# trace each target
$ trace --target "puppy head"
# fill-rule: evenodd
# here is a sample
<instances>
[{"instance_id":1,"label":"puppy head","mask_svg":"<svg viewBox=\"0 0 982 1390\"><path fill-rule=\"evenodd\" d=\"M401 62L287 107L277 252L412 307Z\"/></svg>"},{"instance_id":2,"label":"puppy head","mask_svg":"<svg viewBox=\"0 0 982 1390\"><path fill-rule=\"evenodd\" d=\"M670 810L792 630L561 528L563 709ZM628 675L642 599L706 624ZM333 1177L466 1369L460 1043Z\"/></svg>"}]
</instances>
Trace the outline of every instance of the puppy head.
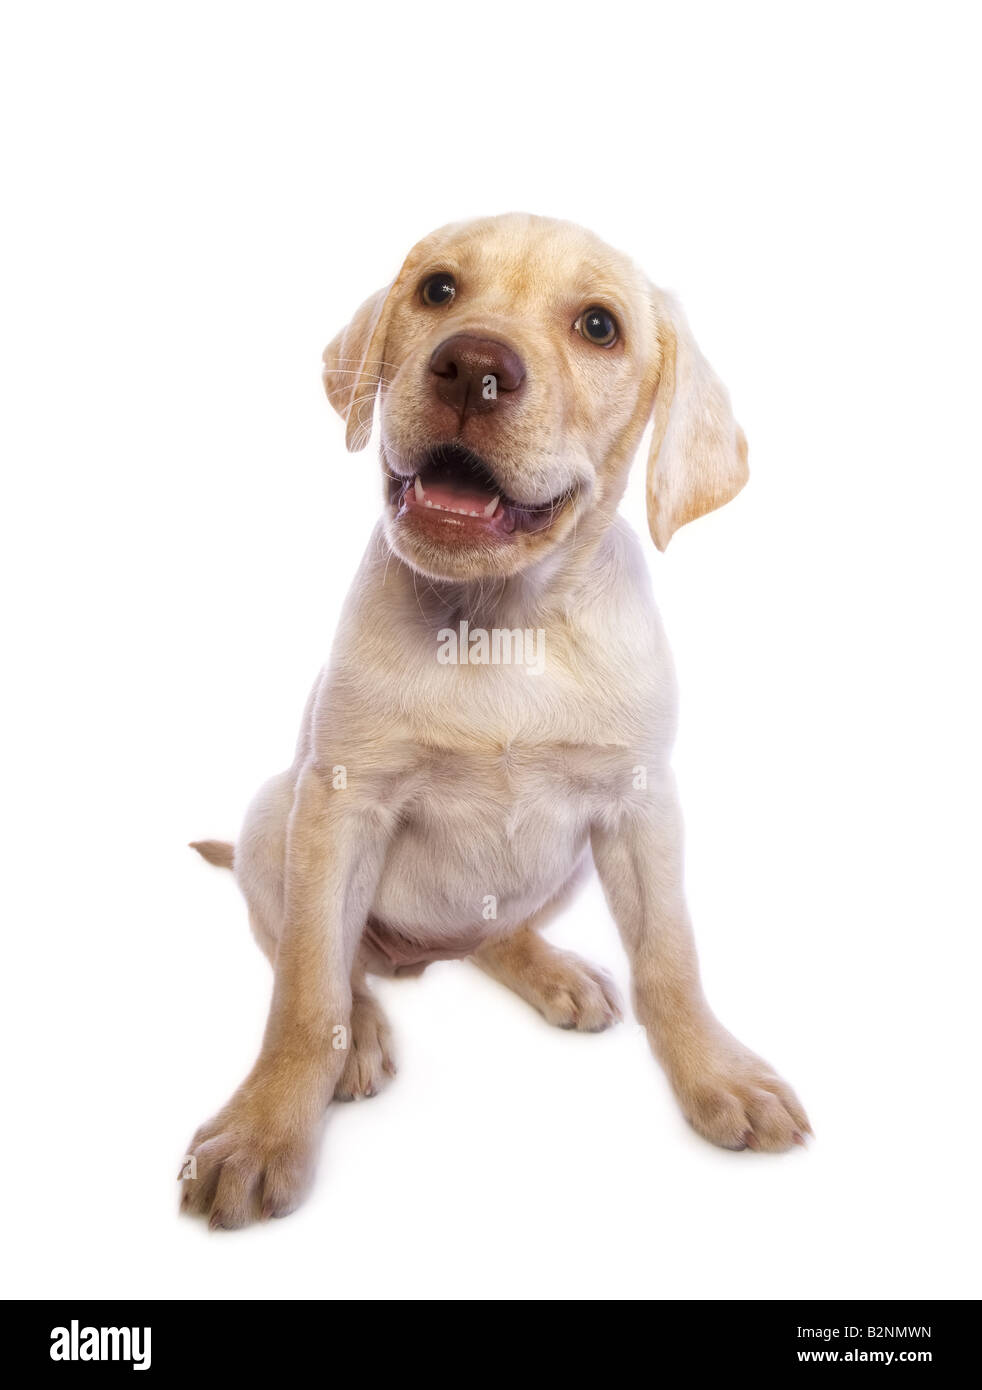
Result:
<instances>
[{"instance_id":1,"label":"puppy head","mask_svg":"<svg viewBox=\"0 0 982 1390\"><path fill-rule=\"evenodd\" d=\"M348 449L361 450L370 438L376 396L381 402L381 457L385 486L385 525L390 544L406 562L430 578L464 580L511 575L578 538L610 523L645 424L653 418L647 489L649 527L660 550L678 527L731 499L747 479L746 445L732 415L726 391L698 351L680 311L627 258L572 224L517 214L449 226L424 239L411 251L394 281L367 301L324 352L324 384L330 401L346 421Z\"/></svg>"}]
</instances>

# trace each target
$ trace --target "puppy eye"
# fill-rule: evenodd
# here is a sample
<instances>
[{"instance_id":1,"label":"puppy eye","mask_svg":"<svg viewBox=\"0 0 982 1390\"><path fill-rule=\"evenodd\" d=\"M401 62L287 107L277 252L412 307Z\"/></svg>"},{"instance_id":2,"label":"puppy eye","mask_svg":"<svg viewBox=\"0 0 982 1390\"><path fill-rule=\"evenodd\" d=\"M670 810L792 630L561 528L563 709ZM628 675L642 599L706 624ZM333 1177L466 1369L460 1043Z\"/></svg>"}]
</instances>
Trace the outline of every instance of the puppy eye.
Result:
<instances>
[{"instance_id":1,"label":"puppy eye","mask_svg":"<svg viewBox=\"0 0 982 1390\"><path fill-rule=\"evenodd\" d=\"M618 334L618 327L612 315L602 308L595 306L585 310L574 326L587 341L599 346L609 347L616 341Z\"/></svg>"},{"instance_id":2,"label":"puppy eye","mask_svg":"<svg viewBox=\"0 0 982 1390\"><path fill-rule=\"evenodd\" d=\"M421 298L424 304L433 307L449 303L454 298L456 291L456 285L453 276L445 272L440 272L428 277L422 284L420 290Z\"/></svg>"}]
</instances>

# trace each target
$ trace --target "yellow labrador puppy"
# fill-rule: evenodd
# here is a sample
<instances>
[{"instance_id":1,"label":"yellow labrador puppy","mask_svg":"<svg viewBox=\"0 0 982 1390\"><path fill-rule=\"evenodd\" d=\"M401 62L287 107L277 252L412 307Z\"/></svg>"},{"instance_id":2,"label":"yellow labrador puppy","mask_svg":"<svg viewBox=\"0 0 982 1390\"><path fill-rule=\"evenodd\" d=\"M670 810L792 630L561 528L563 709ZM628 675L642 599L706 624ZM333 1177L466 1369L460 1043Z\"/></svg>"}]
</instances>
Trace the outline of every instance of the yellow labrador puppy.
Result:
<instances>
[{"instance_id":1,"label":"yellow labrador puppy","mask_svg":"<svg viewBox=\"0 0 982 1390\"><path fill-rule=\"evenodd\" d=\"M372 1095L392 1070L387 1026L365 974L416 972L435 959L469 956L561 1027L602 1030L620 1015L608 976L543 939L539 929L593 858L630 959L636 1009L690 1123L709 1140L730 1149L785 1150L810 1129L791 1088L717 1022L703 995L683 888L681 819L669 761L676 719L673 670L637 539L615 512L642 432L653 419L647 478L648 518L660 550L679 526L732 499L747 479L746 448L724 388L698 350L676 305L623 256L576 226L532 216L508 215L443 228L414 247L392 283L369 299L324 352L324 383L354 451L367 444L379 399L384 509L347 602L330 660L308 701L293 766L260 789L235 846L211 841L194 846L211 862L235 867L256 936L275 967L275 985L260 1058L228 1104L196 1133L184 1169L184 1206L227 1228L293 1210L310 1180L324 1111L331 1099Z\"/></svg>"}]
</instances>

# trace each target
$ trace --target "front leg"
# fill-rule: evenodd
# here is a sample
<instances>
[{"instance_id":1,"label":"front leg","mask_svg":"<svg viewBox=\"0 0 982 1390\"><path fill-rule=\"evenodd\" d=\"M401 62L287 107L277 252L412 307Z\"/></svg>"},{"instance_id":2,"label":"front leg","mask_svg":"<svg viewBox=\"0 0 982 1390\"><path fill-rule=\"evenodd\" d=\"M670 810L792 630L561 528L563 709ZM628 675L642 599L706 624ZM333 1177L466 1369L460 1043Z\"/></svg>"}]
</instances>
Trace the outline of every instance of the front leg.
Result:
<instances>
[{"instance_id":1,"label":"front leg","mask_svg":"<svg viewBox=\"0 0 982 1390\"><path fill-rule=\"evenodd\" d=\"M785 1150L811 1132L807 1116L793 1092L769 1065L737 1041L716 1019L703 996L693 936L682 888L682 824L673 778L667 773L657 778L640 799L626 808L616 825L597 826L592 833L593 852L601 881L630 958L636 1009L654 1050L665 1069L686 1116L695 1129L713 1143L732 1149Z\"/></svg>"},{"instance_id":2,"label":"front leg","mask_svg":"<svg viewBox=\"0 0 982 1390\"><path fill-rule=\"evenodd\" d=\"M212 1227L239 1227L258 1217L285 1216L300 1203L311 1180L322 1118L344 1068L350 1030L352 965L382 866L386 839L383 819L333 789L330 776L312 762L301 771L288 827L285 868L285 922L275 961L273 997L260 1054L251 1073L223 1109L196 1132L182 1170L184 1186L182 1209L208 1216Z\"/></svg>"}]
</instances>

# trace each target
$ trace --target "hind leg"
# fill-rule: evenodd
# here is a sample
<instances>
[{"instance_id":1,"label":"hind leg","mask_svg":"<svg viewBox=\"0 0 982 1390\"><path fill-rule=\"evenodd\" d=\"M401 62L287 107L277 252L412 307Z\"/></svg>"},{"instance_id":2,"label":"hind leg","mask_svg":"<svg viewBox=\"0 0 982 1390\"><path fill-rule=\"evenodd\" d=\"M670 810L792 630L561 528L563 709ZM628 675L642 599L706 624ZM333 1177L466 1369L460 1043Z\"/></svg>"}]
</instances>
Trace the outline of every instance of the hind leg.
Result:
<instances>
[{"instance_id":1,"label":"hind leg","mask_svg":"<svg viewBox=\"0 0 982 1390\"><path fill-rule=\"evenodd\" d=\"M591 1032L601 1032L622 1018L618 993L609 975L571 952L559 949L542 938L540 931L573 898L590 870L590 856L584 853L568 880L549 902L516 931L479 949L471 958L486 973L511 989L540 1012L549 1023L563 1028Z\"/></svg>"},{"instance_id":2,"label":"hind leg","mask_svg":"<svg viewBox=\"0 0 982 1390\"><path fill-rule=\"evenodd\" d=\"M347 1053L344 1070L334 1092L334 1099L346 1101L374 1096L397 1071L392 1056L391 1033L384 1011L367 986L363 962L357 960L352 975L353 994Z\"/></svg>"},{"instance_id":3,"label":"hind leg","mask_svg":"<svg viewBox=\"0 0 982 1390\"><path fill-rule=\"evenodd\" d=\"M531 927L526 925L508 937L481 947L472 958L481 969L514 991L539 1011L550 1023L563 1028L591 1032L602 1031L621 1019L621 1008L616 988L608 975L571 952L558 949L546 941Z\"/></svg>"}]
</instances>

